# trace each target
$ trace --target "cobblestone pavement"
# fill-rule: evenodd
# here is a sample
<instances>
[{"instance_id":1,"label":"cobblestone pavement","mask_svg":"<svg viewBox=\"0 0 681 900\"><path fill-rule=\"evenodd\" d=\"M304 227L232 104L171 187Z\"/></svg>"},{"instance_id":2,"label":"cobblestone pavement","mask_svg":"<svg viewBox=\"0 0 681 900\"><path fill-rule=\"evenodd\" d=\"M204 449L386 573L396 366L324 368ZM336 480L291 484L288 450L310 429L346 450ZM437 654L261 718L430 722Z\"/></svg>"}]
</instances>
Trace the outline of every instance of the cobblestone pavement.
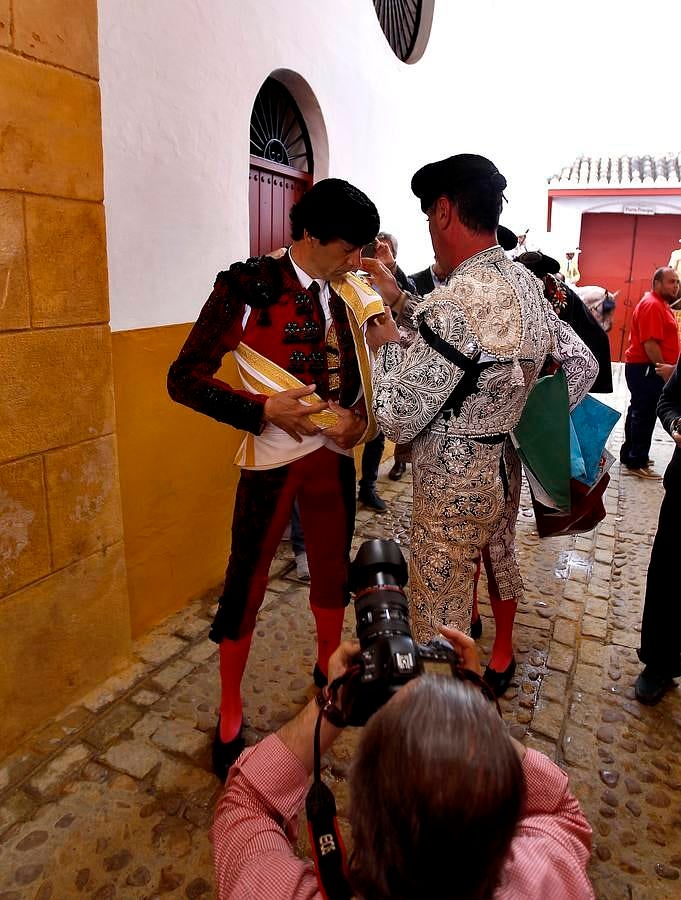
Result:
<instances>
[{"instance_id":1,"label":"cobblestone pavement","mask_svg":"<svg viewBox=\"0 0 681 900\"><path fill-rule=\"evenodd\" d=\"M218 693L216 646L206 639L215 599L213 594L173 617L135 647L136 662L30 738L20 751L0 765L0 900L92 898L214 897L208 827L220 786L208 769ZM681 896L681 697L673 691L655 708L641 707L634 698L633 683L639 668L636 657L645 575L662 492L661 485L622 475L616 465L607 497L608 518L590 535L538 541L525 493L518 525L518 552L528 588L514 629L519 669L501 708L512 734L564 765L595 831L591 873L598 898L677 898ZM281 544L245 677L246 738L253 742L285 721L311 697L314 657L313 622L306 603L306 587L296 580L289 545ZM356 545L368 537L394 537L408 545L410 478L395 484L382 477L378 488L390 505L385 516L359 511ZM325 771L336 792L341 822L347 826L346 770L358 733L348 729L329 754ZM481 608L483 619L482 658L487 659L493 625L483 583ZM670 439L658 430L652 451L661 472L672 451ZM627 396L619 370L616 400L622 409ZM612 444L620 445L621 423Z\"/></svg>"}]
</instances>

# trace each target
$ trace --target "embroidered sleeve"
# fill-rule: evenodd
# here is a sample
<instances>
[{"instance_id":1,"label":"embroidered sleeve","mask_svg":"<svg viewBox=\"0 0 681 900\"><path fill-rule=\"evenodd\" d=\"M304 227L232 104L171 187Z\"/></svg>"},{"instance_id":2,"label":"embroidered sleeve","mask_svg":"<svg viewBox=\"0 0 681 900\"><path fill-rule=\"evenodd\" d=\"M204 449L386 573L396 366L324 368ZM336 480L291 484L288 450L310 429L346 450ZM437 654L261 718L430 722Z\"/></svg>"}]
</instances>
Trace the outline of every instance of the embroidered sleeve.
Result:
<instances>
[{"instance_id":1,"label":"embroidered sleeve","mask_svg":"<svg viewBox=\"0 0 681 900\"><path fill-rule=\"evenodd\" d=\"M373 366L374 408L377 421L389 439L401 443L410 441L432 422L463 375L463 371L432 348L418 334L408 350L396 343L389 343L380 348ZM436 300L425 302L418 312L418 319L422 318L436 334L471 357L477 348L468 331L464 319L453 302Z\"/></svg>"},{"instance_id":2,"label":"embroidered sleeve","mask_svg":"<svg viewBox=\"0 0 681 900\"><path fill-rule=\"evenodd\" d=\"M235 389L215 376L221 365L223 357L238 346L243 333L242 322L246 306L245 299L254 299L246 296L242 288L244 271L234 266L229 271L219 273L213 290L184 344L176 361L171 365L168 376L168 391L173 400L239 429L259 434L264 426L263 413L266 397ZM236 265L245 267L249 263Z\"/></svg>"},{"instance_id":3,"label":"embroidered sleeve","mask_svg":"<svg viewBox=\"0 0 681 900\"><path fill-rule=\"evenodd\" d=\"M548 324L551 331L553 345L552 354L556 360L561 363L567 380L570 410L574 409L589 391L598 374L598 364L595 357L570 326L558 319L554 311L550 307L547 311Z\"/></svg>"},{"instance_id":4,"label":"embroidered sleeve","mask_svg":"<svg viewBox=\"0 0 681 900\"><path fill-rule=\"evenodd\" d=\"M679 376L681 369L680 363L681 357L672 375L663 388L661 396L658 402L657 410L657 414L663 426L667 432L671 434L671 426L675 418L681 417L681 379Z\"/></svg>"}]
</instances>

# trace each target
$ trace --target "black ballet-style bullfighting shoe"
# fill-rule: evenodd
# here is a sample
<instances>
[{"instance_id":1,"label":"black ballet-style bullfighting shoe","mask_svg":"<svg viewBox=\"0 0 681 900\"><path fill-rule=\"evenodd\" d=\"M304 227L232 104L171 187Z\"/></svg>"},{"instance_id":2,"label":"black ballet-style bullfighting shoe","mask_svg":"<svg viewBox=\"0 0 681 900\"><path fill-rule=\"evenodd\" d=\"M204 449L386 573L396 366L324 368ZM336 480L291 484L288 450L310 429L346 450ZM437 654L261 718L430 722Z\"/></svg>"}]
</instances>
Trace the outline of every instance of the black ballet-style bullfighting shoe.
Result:
<instances>
[{"instance_id":1,"label":"black ballet-style bullfighting shoe","mask_svg":"<svg viewBox=\"0 0 681 900\"><path fill-rule=\"evenodd\" d=\"M243 722L235 738L227 742L223 742L220 737L220 718L218 717L212 749L212 764L213 772L223 784L225 783L229 770L245 747L245 741L242 734L243 726Z\"/></svg>"},{"instance_id":2,"label":"black ballet-style bullfighting shoe","mask_svg":"<svg viewBox=\"0 0 681 900\"><path fill-rule=\"evenodd\" d=\"M502 672L498 672L488 666L485 670L483 677L484 680L493 692L496 698L501 697L506 691L510 684L516 669L516 661L514 656L508 667Z\"/></svg>"},{"instance_id":3,"label":"black ballet-style bullfighting shoe","mask_svg":"<svg viewBox=\"0 0 681 900\"><path fill-rule=\"evenodd\" d=\"M327 676L323 673L317 662L315 665L313 671L313 680L316 687L320 689L324 687L328 684L328 680Z\"/></svg>"}]
</instances>

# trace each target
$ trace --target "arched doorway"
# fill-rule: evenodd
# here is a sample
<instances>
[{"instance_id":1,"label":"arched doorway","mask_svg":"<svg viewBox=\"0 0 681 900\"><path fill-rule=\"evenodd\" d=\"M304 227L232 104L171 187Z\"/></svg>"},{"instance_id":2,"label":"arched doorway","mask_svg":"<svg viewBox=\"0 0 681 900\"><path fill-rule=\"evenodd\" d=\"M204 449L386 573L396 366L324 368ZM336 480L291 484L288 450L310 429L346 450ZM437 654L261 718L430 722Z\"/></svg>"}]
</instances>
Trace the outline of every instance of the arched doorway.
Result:
<instances>
[{"instance_id":1,"label":"arched doorway","mask_svg":"<svg viewBox=\"0 0 681 900\"><path fill-rule=\"evenodd\" d=\"M289 89L275 78L268 77L256 96L251 116L250 132L249 212L250 216L250 254L255 257L290 243L289 213L292 206L313 183L314 159L312 144L307 126L299 107Z\"/></svg>"}]
</instances>

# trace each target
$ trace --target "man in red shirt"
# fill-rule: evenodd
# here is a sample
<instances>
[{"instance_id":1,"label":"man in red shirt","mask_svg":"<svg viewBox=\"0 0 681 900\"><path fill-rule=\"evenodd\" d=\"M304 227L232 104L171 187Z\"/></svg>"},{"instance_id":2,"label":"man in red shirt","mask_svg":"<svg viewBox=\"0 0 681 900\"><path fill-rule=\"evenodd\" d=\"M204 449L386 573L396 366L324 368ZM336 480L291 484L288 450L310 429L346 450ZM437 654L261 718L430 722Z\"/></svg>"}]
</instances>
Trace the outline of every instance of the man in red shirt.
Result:
<instances>
[{"instance_id":1,"label":"man in red shirt","mask_svg":"<svg viewBox=\"0 0 681 900\"><path fill-rule=\"evenodd\" d=\"M625 375L631 396L625 423L625 439L620 451L620 460L628 472L642 478L659 479L659 475L652 470L648 459L656 417L656 408L664 384L672 374L679 355L679 340L676 319L669 306L679 297L679 275L668 266L656 270L653 278L652 291L645 294L634 311L625 358Z\"/></svg>"}]
</instances>

